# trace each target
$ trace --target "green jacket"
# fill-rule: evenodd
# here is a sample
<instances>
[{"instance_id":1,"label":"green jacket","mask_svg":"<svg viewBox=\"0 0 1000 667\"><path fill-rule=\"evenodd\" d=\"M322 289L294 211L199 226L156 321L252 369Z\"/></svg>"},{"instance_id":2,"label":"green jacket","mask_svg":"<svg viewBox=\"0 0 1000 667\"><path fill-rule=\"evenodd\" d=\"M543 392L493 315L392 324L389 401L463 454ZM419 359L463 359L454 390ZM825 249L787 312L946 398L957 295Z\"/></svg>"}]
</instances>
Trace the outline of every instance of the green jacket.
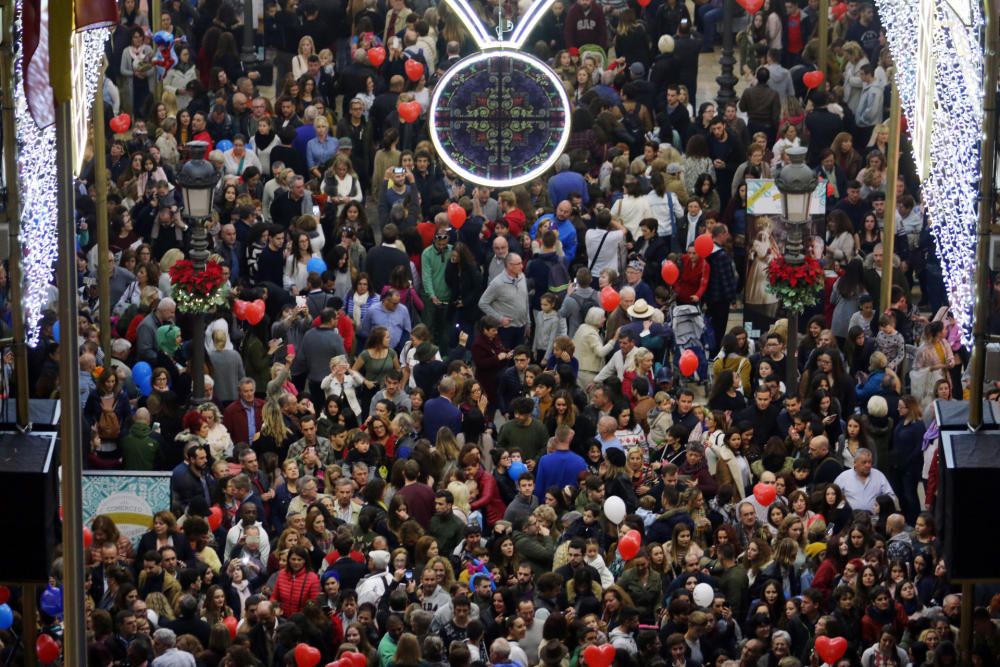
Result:
<instances>
[{"instance_id":1,"label":"green jacket","mask_svg":"<svg viewBox=\"0 0 1000 667\"><path fill-rule=\"evenodd\" d=\"M450 244L443 253L439 253L436 247L432 244L423 251L421 257L421 275L423 289L428 298L437 297L440 301L447 302L451 300L451 289L445 281L445 273L451 254L452 248Z\"/></svg>"},{"instance_id":2,"label":"green jacket","mask_svg":"<svg viewBox=\"0 0 1000 667\"><path fill-rule=\"evenodd\" d=\"M127 470L142 471L151 471L155 469L155 464L159 449L159 442L151 437L152 430L149 425L139 422L134 422L129 430L122 440L121 445L123 453L123 462Z\"/></svg>"},{"instance_id":3,"label":"green jacket","mask_svg":"<svg viewBox=\"0 0 1000 667\"><path fill-rule=\"evenodd\" d=\"M653 616L656 610L661 606L662 596L662 580L659 572L649 570L646 583L642 582L635 568L626 569L617 583L628 592L637 608L644 610L643 615Z\"/></svg>"},{"instance_id":4,"label":"green jacket","mask_svg":"<svg viewBox=\"0 0 1000 667\"><path fill-rule=\"evenodd\" d=\"M523 426L515 420L507 421L500 430L497 446L501 448L517 447L521 450L524 460L533 459L537 461L540 456L546 452L549 438L549 432L542 422L537 419L533 419L528 426Z\"/></svg>"},{"instance_id":5,"label":"green jacket","mask_svg":"<svg viewBox=\"0 0 1000 667\"><path fill-rule=\"evenodd\" d=\"M444 516L435 512L429 523L429 534L436 538L441 555L450 556L454 550L465 538L465 524L454 514L450 512Z\"/></svg>"},{"instance_id":6,"label":"green jacket","mask_svg":"<svg viewBox=\"0 0 1000 667\"><path fill-rule=\"evenodd\" d=\"M536 577L552 569L555 542L551 535L547 536L536 535L532 536L520 531L516 531L512 534L515 549L532 568L533 572Z\"/></svg>"}]
</instances>

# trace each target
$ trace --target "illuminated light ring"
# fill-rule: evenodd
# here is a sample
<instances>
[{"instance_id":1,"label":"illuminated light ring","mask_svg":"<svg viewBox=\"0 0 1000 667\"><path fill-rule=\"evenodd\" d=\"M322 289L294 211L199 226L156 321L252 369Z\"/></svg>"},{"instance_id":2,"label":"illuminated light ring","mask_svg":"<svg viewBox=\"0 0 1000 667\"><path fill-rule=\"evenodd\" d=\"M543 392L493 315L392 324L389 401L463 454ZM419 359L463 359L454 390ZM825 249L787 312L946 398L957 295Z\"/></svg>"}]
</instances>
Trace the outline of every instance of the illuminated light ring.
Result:
<instances>
[{"instance_id":1,"label":"illuminated light ring","mask_svg":"<svg viewBox=\"0 0 1000 667\"><path fill-rule=\"evenodd\" d=\"M914 159L919 172L926 174L922 184L924 200L953 311L961 327L963 342L970 345L975 293L974 280L978 190L983 113L983 16L978 2L966 0L969 11L959 19L953 15L954 7L945 0L876 0L896 67L895 81L899 92L901 105L914 139ZM923 155L924 148L916 138L929 132L929 155ZM923 46L915 35L928 36L931 42ZM931 91L931 99L920 99ZM925 61L933 55L934 62Z\"/></svg>"},{"instance_id":2,"label":"illuminated light ring","mask_svg":"<svg viewBox=\"0 0 1000 667\"><path fill-rule=\"evenodd\" d=\"M520 49L528 38L530 33L556 0L546 0L531 4L525 14L521 17L510 38L502 40L493 35L491 31L485 27L472 6L465 0L447 0L448 4L456 11L463 23L469 30L473 39L481 49L499 46Z\"/></svg>"},{"instance_id":3,"label":"illuminated light ring","mask_svg":"<svg viewBox=\"0 0 1000 667\"><path fill-rule=\"evenodd\" d=\"M570 135L569 100L562 82L549 67L532 57L517 51L501 48L484 51L463 59L448 69L436 85L431 100L428 118L430 136L437 153L448 167L465 180L490 187L507 187L530 181L551 168L564 150ZM486 77L498 86L487 92L489 97L496 96L494 105L505 107L507 115L514 109L502 97L507 93L502 87L503 80L520 79L522 83L533 83L540 88L543 82L548 84L546 91L536 91L536 99L545 98L550 104L527 121L536 121L539 126L522 133L522 142L531 140L544 159L536 159L530 167L520 169L512 163L508 173L502 173L504 162L499 159L496 164L472 164L473 156L463 152L456 155L456 145L463 143L469 149L476 144L467 136L462 142L451 136L470 133L463 124L472 124L474 117L456 117L456 98L469 97L475 93L459 94L458 88L473 83L472 79ZM506 133L509 122L518 120L517 114L504 116L504 112L479 111L481 122L488 122L491 127L480 132L489 141L492 135ZM511 69L504 72L502 62L509 61ZM494 144L509 144L500 138L495 138ZM553 127L545 128L546 122L551 122ZM486 62L487 68L479 67Z\"/></svg>"},{"instance_id":4,"label":"illuminated light ring","mask_svg":"<svg viewBox=\"0 0 1000 667\"><path fill-rule=\"evenodd\" d=\"M20 224L22 309L24 314L27 343L32 346L38 343L40 330L39 323L43 311L49 300L49 288L53 281L55 263L58 257L58 238L59 226L57 194L59 185L56 174L56 125L39 128L29 112L23 77L23 4L17 1L15 20L14 104L18 183L20 198ZM75 234L74 221L65 221L64 228Z\"/></svg>"}]
</instances>

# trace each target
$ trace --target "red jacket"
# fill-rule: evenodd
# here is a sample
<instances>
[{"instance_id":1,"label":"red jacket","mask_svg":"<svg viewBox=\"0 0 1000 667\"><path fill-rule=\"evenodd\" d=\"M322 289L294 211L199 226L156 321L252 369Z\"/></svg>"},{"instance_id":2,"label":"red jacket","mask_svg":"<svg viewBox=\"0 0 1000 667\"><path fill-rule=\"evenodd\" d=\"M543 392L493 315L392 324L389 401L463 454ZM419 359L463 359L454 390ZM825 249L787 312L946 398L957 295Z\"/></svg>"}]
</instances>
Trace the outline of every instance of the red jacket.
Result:
<instances>
[{"instance_id":1,"label":"red jacket","mask_svg":"<svg viewBox=\"0 0 1000 667\"><path fill-rule=\"evenodd\" d=\"M288 568L279 571L271 598L280 604L283 616L287 618L292 614L300 612L308 601L313 600L318 597L321 591L321 587L319 579L315 573L308 571L301 571L294 576Z\"/></svg>"},{"instance_id":2,"label":"red jacket","mask_svg":"<svg viewBox=\"0 0 1000 667\"><path fill-rule=\"evenodd\" d=\"M223 414L223 424L231 436L234 443L244 442L250 444L249 431L247 425L247 419L240 400L236 400L227 407ZM254 412L256 433L260 431L262 423L262 412L264 404L264 399L254 399Z\"/></svg>"},{"instance_id":3,"label":"red jacket","mask_svg":"<svg viewBox=\"0 0 1000 667\"><path fill-rule=\"evenodd\" d=\"M692 296L697 295L700 301L704 295L708 285L710 274L710 268L707 261L699 257L692 260L690 254L686 253L682 256L680 271L680 276L675 286L678 302L684 304L690 304Z\"/></svg>"},{"instance_id":4,"label":"red jacket","mask_svg":"<svg viewBox=\"0 0 1000 667\"><path fill-rule=\"evenodd\" d=\"M878 642L883 628L887 623L880 622L871 616L872 609L870 607L863 617L861 624L861 634L863 645L868 646ZM894 608L892 612L891 626L897 637L901 637L908 623L908 618L902 606L899 602L894 602Z\"/></svg>"},{"instance_id":5,"label":"red jacket","mask_svg":"<svg viewBox=\"0 0 1000 667\"><path fill-rule=\"evenodd\" d=\"M481 467L474 477L479 488L479 498L470 504L471 510L483 510L488 524L493 525L502 519L506 510L506 506L501 496L495 479Z\"/></svg>"}]
</instances>

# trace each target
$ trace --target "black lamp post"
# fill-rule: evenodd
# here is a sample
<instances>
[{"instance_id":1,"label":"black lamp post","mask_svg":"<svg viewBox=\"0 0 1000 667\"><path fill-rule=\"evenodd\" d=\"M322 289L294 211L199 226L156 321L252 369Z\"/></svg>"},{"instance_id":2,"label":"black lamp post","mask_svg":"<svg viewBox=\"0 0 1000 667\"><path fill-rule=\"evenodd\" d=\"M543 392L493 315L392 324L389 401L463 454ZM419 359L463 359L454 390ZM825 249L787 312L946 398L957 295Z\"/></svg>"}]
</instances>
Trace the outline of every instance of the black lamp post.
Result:
<instances>
[{"instance_id":1,"label":"black lamp post","mask_svg":"<svg viewBox=\"0 0 1000 667\"><path fill-rule=\"evenodd\" d=\"M803 147L795 147L785 150L791 162L783 167L774 181L781 195L783 212L787 231L784 252L784 259L788 264L799 265L805 261L804 246L804 237L805 227L809 220L809 210L812 196L817 184L817 176L805 163L807 149ZM797 347L798 312L789 309L788 318L788 354L791 362L786 369L786 390L791 392L797 383L798 370Z\"/></svg>"},{"instance_id":2,"label":"black lamp post","mask_svg":"<svg viewBox=\"0 0 1000 667\"><path fill-rule=\"evenodd\" d=\"M721 112L724 104L737 101L735 86L738 80L734 73L734 68L737 61L734 55L733 25L735 9L734 4L735 0L723 0L722 43L722 50L720 60L720 74L716 79L719 86L717 101Z\"/></svg>"},{"instance_id":3,"label":"black lamp post","mask_svg":"<svg viewBox=\"0 0 1000 667\"><path fill-rule=\"evenodd\" d=\"M253 0L243 0L243 41L241 49L241 61L244 68L244 72L249 72L257 67L259 63L257 57L255 41L255 25L253 19Z\"/></svg>"},{"instance_id":4,"label":"black lamp post","mask_svg":"<svg viewBox=\"0 0 1000 667\"><path fill-rule=\"evenodd\" d=\"M218 181L218 174L213 164L209 161L201 158L207 147L207 142L195 141L184 145L190 156L199 156L188 160L182 168L177 178L183 196L185 216L189 218L192 227L190 259L196 273L204 273L209 255L207 231L206 225L212 213L213 192ZM205 401L204 377L205 355L203 318L199 314L196 318L193 334L191 366L192 380L192 402L196 405Z\"/></svg>"}]
</instances>

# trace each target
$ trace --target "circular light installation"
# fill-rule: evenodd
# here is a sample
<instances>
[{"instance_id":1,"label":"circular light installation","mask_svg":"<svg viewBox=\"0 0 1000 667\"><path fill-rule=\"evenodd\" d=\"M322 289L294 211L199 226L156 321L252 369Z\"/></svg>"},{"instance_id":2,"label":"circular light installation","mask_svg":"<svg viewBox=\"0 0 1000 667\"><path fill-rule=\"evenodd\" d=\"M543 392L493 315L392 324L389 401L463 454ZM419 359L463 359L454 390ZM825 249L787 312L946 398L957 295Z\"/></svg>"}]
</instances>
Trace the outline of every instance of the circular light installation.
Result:
<instances>
[{"instance_id":1,"label":"circular light installation","mask_svg":"<svg viewBox=\"0 0 1000 667\"><path fill-rule=\"evenodd\" d=\"M428 116L431 139L442 160L464 180L495 187L507 187L528 181L547 171L562 153L569 139L569 100L562 82L550 68L534 58L508 48L492 48L463 59L448 69L435 87Z\"/></svg>"}]
</instances>

